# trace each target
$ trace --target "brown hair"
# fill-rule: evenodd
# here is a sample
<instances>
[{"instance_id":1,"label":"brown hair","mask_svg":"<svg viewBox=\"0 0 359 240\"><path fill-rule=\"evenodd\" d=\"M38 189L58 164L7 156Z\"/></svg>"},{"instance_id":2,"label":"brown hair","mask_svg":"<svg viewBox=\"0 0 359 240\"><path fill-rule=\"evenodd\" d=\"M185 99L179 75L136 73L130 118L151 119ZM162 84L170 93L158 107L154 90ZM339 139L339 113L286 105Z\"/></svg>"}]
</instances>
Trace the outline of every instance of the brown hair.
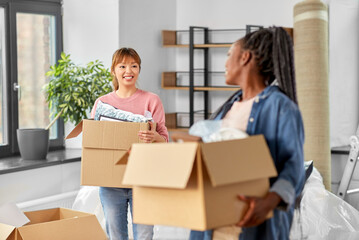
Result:
<instances>
[{"instance_id":1,"label":"brown hair","mask_svg":"<svg viewBox=\"0 0 359 240\"><path fill-rule=\"evenodd\" d=\"M134 49L130 48L123 48L116 50L115 53L114 52L112 59L111 71L112 79L114 90L118 90L119 87L117 79L114 73L115 69L115 66L123 61L124 59L129 58L133 58L138 65L141 70L141 59L137 52Z\"/></svg>"}]
</instances>

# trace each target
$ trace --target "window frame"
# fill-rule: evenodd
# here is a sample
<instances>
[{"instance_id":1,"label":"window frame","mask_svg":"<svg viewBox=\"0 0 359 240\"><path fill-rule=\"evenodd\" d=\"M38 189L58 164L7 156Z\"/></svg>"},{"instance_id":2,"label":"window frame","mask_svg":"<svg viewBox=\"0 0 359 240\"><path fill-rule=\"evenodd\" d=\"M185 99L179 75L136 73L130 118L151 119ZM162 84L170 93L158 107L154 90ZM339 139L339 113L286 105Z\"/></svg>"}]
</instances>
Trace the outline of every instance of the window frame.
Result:
<instances>
[{"instance_id":1,"label":"window frame","mask_svg":"<svg viewBox=\"0 0 359 240\"><path fill-rule=\"evenodd\" d=\"M7 145L0 146L0 158L15 155L19 155L18 142L17 144L16 130L19 126L18 103L18 92L13 90L14 84L18 83L17 74L17 42L16 13L45 14L55 16L55 43L55 56L57 62L63 50L62 14L62 0L33 0L29 1L19 0L0 0L0 7L3 7L5 12L5 39L6 51L5 55L6 69L5 84L6 103L7 105L5 109L7 116L5 126L8 126L7 130L8 141ZM60 118L57 122L57 139L51 139L49 143L49 151L56 150L64 148L64 121Z\"/></svg>"}]
</instances>

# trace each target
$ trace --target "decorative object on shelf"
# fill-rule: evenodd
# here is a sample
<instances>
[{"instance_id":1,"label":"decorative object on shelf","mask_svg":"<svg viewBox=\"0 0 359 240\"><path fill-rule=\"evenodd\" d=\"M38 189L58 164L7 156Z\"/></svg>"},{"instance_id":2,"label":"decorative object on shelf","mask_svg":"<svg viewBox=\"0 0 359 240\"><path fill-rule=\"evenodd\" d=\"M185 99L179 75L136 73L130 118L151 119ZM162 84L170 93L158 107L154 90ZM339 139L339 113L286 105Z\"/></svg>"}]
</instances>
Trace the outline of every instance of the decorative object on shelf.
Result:
<instances>
[{"instance_id":1,"label":"decorative object on shelf","mask_svg":"<svg viewBox=\"0 0 359 240\"><path fill-rule=\"evenodd\" d=\"M70 122L76 125L83 119L87 119L87 113L92 107L96 99L100 96L109 93L112 89L111 81L112 79L109 69L105 68L101 62L97 60L89 63L85 66L79 66L72 62L69 55L62 53L60 58L57 63L50 67L50 69L46 74L50 81L44 87L46 98L51 115L55 117L46 128L28 129L18 129L17 134L19 149L22 159L45 159L48 151L49 137L49 130L59 117L63 118L64 122Z\"/></svg>"},{"instance_id":2,"label":"decorative object on shelf","mask_svg":"<svg viewBox=\"0 0 359 240\"><path fill-rule=\"evenodd\" d=\"M224 86L224 80L222 86L215 86L210 83L210 79L214 73L220 73L209 70L209 48L229 48L232 44L235 41L249 32L262 28L262 26L252 25L247 25L246 28L240 29L210 29L206 27L189 26L189 30L179 30L175 31L171 30L162 30L162 41L163 47L174 47L189 48L189 71L187 72L189 76L189 81L188 85L182 85L178 84L178 74L183 72L178 71L174 72L162 72L162 88L165 89L188 90L189 94L189 111L188 113L189 119L187 128L191 126L195 121L195 113L202 112L203 118L206 119L210 116L209 101L209 91L235 91L240 89L237 87ZM203 110L197 111L194 108L194 96L196 92L203 92ZM203 68L199 69L194 67L195 50L203 51ZM189 39L188 43L185 43L178 41L180 33L189 35L188 39ZM200 74L203 75L203 81L199 84L195 84L195 76ZM223 39L227 42L221 42L215 34L216 32L226 36ZM175 121L171 121L171 125L166 124L170 130L173 128L178 129L178 125L173 126L173 122L178 123L178 119ZM173 113L170 118L172 119L178 118L178 114ZM203 39L198 43L200 39Z\"/></svg>"}]
</instances>

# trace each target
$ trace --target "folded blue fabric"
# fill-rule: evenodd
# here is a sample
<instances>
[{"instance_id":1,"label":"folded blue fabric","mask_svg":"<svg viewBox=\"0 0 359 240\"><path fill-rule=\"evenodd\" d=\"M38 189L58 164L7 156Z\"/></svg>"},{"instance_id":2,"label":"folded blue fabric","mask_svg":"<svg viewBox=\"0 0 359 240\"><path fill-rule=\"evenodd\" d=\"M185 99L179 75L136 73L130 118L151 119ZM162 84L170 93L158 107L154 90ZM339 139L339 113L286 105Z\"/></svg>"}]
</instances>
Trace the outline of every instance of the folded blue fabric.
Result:
<instances>
[{"instance_id":1,"label":"folded blue fabric","mask_svg":"<svg viewBox=\"0 0 359 240\"><path fill-rule=\"evenodd\" d=\"M147 122L152 120L152 118L148 118L144 116L139 114L135 114L130 112L121 110L101 101L99 101L96 107L94 120L100 120L101 116L122 121L135 122Z\"/></svg>"}]
</instances>

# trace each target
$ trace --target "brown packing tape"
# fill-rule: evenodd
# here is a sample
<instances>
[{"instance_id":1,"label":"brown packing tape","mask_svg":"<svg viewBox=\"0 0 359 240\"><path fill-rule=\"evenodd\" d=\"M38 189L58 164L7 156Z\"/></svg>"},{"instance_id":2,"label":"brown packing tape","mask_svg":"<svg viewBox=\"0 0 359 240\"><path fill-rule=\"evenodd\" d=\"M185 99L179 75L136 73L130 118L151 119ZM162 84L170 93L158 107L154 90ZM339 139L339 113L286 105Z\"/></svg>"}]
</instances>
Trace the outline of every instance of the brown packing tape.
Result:
<instances>
[{"instance_id":1,"label":"brown packing tape","mask_svg":"<svg viewBox=\"0 0 359 240\"><path fill-rule=\"evenodd\" d=\"M329 191L331 187L330 143L329 126L329 99L328 66L328 23L326 19L328 14L328 10L327 5L319 1L304 1L295 5L294 10L294 50L296 74L298 103L302 114L305 132L305 137L304 152L305 160L309 160L313 159L314 164L323 177L324 184Z\"/></svg>"}]
</instances>

